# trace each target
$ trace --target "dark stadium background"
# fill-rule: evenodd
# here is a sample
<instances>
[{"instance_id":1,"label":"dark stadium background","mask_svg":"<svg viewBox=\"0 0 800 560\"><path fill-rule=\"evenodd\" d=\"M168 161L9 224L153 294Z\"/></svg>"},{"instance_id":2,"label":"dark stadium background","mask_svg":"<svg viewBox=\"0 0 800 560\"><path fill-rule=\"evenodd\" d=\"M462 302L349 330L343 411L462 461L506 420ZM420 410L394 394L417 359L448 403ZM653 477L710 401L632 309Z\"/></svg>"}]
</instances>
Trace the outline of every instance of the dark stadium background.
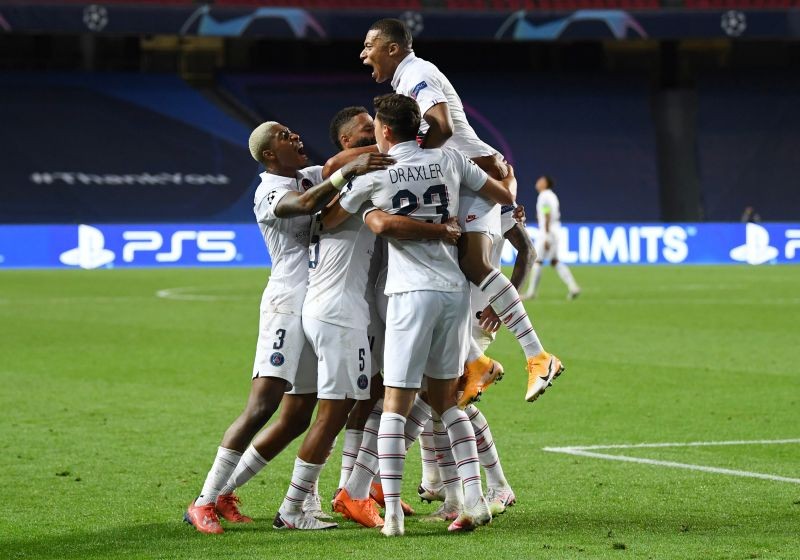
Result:
<instances>
[{"instance_id":1,"label":"dark stadium background","mask_svg":"<svg viewBox=\"0 0 800 560\"><path fill-rule=\"evenodd\" d=\"M74 1L0 2L0 145L4 179L0 191L0 223L245 222L252 220L252 195L259 169L246 152L248 130L263 120L276 119L301 133L314 162L323 163L335 150L327 138L327 125L334 112L345 105L371 105L372 96L389 91L389 84L374 84L358 57L366 29L373 20L386 16L405 18L415 32L416 54L436 63L454 82L480 135L509 157L520 180L520 201L531 208L535 202L533 183L540 173L555 176L567 221L738 221L745 206L753 206L765 221L796 220L800 206L800 41L800 3L792 0L557 0L523 1L321 0L313 2L228 0L205 3L177 0L168 2L118 1L96 4Z\"/></svg>"}]
</instances>

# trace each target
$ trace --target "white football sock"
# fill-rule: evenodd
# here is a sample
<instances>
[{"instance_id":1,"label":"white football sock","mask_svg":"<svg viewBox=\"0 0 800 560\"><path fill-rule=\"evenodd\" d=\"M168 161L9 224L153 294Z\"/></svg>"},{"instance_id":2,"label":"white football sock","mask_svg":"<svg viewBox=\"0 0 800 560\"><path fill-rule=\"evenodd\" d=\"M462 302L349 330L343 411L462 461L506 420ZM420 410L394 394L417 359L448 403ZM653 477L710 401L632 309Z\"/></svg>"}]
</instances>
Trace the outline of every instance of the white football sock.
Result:
<instances>
[{"instance_id":1,"label":"white football sock","mask_svg":"<svg viewBox=\"0 0 800 560\"><path fill-rule=\"evenodd\" d=\"M473 405L470 405L464 410L471 422L475 433L477 450L480 463L483 468L486 475L487 487L492 488L505 487L509 485L505 478L496 447L493 440L492 434L487 421L485 417L479 409Z\"/></svg>"},{"instance_id":2,"label":"white football sock","mask_svg":"<svg viewBox=\"0 0 800 560\"><path fill-rule=\"evenodd\" d=\"M494 269L481 283L479 287L489 298L490 304L506 327L514 334L528 358L535 356L544 351L517 291L511 282L498 269Z\"/></svg>"},{"instance_id":3,"label":"white football sock","mask_svg":"<svg viewBox=\"0 0 800 560\"><path fill-rule=\"evenodd\" d=\"M401 492L406 450L404 443L405 439L404 430L406 420L402 415L384 412L381 416L378 439L378 447L381 478L385 501L385 516L396 515L401 519L404 515L400 503Z\"/></svg>"},{"instance_id":4,"label":"white football sock","mask_svg":"<svg viewBox=\"0 0 800 560\"><path fill-rule=\"evenodd\" d=\"M242 454L236 451L224 448L219 446L215 459L204 483L200 496L195 501L195 505L201 506L216 502L218 496L238 464Z\"/></svg>"},{"instance_id":5,"label":"white football sock","mask_svg":"<svg viewBox=\"0 0 800 560\"><path fill-rule=\"evenodd\" d=\"M362 441L350 477L343 486L347 491L349 496L354 499L365 499L369 496L370 486L378 470L379 461L378 456L378 432L381 420L383 400L379 399L376 403L364 427Z\"/></svg>"},{"instance_id":6,"label":"white football sock","mask_svg":"<svg viewBox=\"0 0 800 560\"><path fill-rule=\"evenodd\" d=\"M463 490L455 459L452 452L452 444L446 428L441 419L439 418L433 420L434 439L436 443L436 455L445 497L445 502L462 507L464 498Z\"/></svg>"},{"instance_id":7,"label":"white football sock","mask_svg":"<svg viewBox=\"0 0 800 560\"><path fill-rule=\"evenodd\" d=\"M473 507L483 496L478 455L473 428L465 412L455 406L442 413L442 421L446 425L457 467L464 489L464 502L466 507Z\"/></svg>"},{"instance_id":8,"label":"white football sock","mask_svg":"<svg viewBox=\"0 0 800 560\"><path fill-rule=\"evenodd\" d=\"M567 287L570 292L576 292L580 290L570 270L567 265L559 261L555 266L556 271L558 275Z\"/></svg>"},{"instance_id":9,"label":"white football sock","mask_svg":"<svg viewBox=\"0 0 800 560\"><path fill-rule=\"evenodd\" d=\"M340 488L344 486L352 472L354 463L358 454L360 448L363 435L363 430L347 429L345 433L339 482L337 487Z\"/></svg>"},{"instance_id":10,"label":"white football sock","mask_svg":"<svg viewBox=\"0 0 800 560\"><path fill-rule=\"evenodd\" d=\"M406 422L405 429L405 447L407 451L424 430L427 423L431 418L431 407L418 395L417 395Z\"/></svg>"},{"instance_id":11,"label":"white football sock","mask_svg":"<svg viewBox=\"0 0 800 560\"><path fill-rule=\"evenodd\" d=\"M267 462L251 444L245 451L232 474L225 485L220 492L221 495L231 494L238 488L242 486L246 483L266 466Z\"/></svg>"},{"instance_id":12,"label":"white football sock","mask_svg":"<svg viewBox=\"0 0 800 560\"><path fill-rule=\"evenodd\" d=\"M302 506L307 495L313 491L324 464L314 464L308 463L297 457L295 461L291 482L280 509L283 513L298 513L302 511Z\"/></svg>"},{"instance_id":13,"label":"white football sock","mask_svg":"<svg viewBox=\"0 0 800 560\"><path fill-rule=\"evenodd\" d=\"M442 483L437 464L437 456L434 438L433 427L433 420L429 418L423 431L420 435L420 450L422 462L422 483L426 488L435 489L439 487Z\"/></svg>"},{"instance_id":14,"label":"white football sock","mask_svg":"<svg viewBox=\"0 0 800 560\"><path fill-rule=\"evenodd\" d=\"M471 363L473 362L483 355L484 351L475 339L474 337L470 336L469 341L469 348L466 363Z\"/></svg>"}]
</instances>

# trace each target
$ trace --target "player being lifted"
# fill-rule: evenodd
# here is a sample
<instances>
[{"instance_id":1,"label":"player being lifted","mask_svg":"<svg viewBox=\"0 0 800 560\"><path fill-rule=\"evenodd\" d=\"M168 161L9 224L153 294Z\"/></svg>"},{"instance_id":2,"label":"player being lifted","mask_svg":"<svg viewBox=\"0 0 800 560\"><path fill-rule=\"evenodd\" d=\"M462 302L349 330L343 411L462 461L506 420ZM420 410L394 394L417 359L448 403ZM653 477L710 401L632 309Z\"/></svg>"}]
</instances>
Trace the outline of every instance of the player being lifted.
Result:
<instances>
[{"instance_id":1,"label":"player being lifted","mask_svg":"<svg viewBox=\"0 0 800 560\"><path fill-rule=\"evenodd\" d=\"M479 139L467 120L461 101L452 85L436 66L414 55L410 32L399 19L383 19L374 23L368 31L360 57L364 65L371 66L373 78L379 83L390 80L393 90L416 100L423 118L420 130L425 134L421 145L426 148L445 146L459 149L492 177L498 179L505 176L507 167L502 156L493 148ZM488 296L490 304L505 325L515 335L527 358L528 385L525 399L535 401L563 370L560 360L543 349L517 291L508 279L488 261L494 238L500 238L500 207L493 202L468 191L463 194L459 216L464 232L459 243L459 263L467 278ZM465 393L469 399L502 374L500 365L485 356L473 340L469 352Z\"/></svg>"},{"instance_id":2,"label":"player being lifted","mask_svg":"<svg viewBox=\"0 0 800 560\"><path fill-rule=\"evenodd\" d=\"M303 331L301 315L308 277L308 243L311 215L324 207L352 176L383 168L393 160L384 155L375 153L361 155L329 179L323 181L320 166L310 166L299 136L277 122L265 122L252 132L249 141L250 154L266 167L254 199L254 212L272 260L272 271L261 301L258 339L250 393L245 409L226 431L200 494L188 507L184 519L202 533L223 533L218 514L233 522L249 520L239 513L234 494L222 490L231 487L231 478L240 462L244 463L240 473L250 471L250 465L263 464L305 430L316 402L317 380L315 359ZM278 437L271 450L272 455L264 455L247 446L277 409L282 404L281 420L270 427ZM311 521L301 514L293 520L297 527Z\"/></svg>"},{"instance_id":3,"label":"player being lifted","mask_svg":"<svg viewBox=\"0 0 800 560\"><path fill-rule=\"evenodd\" d=\"M448 529L454 531L469 530L492 520L482 490L474 431L464 411L456 406L455 387L464 363L464 344L469 324L469 295L464 277L458 265L457 250L441 242L425 242L390 239L386 293L389 297L384 354L384 410L379 424L378 455L386 506L383 534L391 536L404 534L404 516L399 502L406 448L404 433L406 418L425 376L429 403L446 428L465 490L464 509ZM517 183L511 173L501 182L491 178L457 150L447 149L422 150L415 141L420 122L419 107L412 99L396 93L375 98L375 126L379 149L397 162L383 172L370 174L363 179L354 181L339 201L343 209L355 214L368 199L379 209L425 222L441 223L458 212L460 190L464 187L496 201L511 204L514 198Z\"/></svg>"}]
</instances>

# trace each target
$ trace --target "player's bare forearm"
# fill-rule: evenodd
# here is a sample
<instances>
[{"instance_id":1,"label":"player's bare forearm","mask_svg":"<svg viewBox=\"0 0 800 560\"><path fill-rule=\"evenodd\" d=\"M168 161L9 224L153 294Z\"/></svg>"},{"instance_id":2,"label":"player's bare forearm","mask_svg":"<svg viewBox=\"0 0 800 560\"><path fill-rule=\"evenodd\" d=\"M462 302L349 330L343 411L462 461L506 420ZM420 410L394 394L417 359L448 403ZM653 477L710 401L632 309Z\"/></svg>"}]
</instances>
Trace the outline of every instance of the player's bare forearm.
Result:
<instances>
[{"instance_id":1,"label":"player's bare forearm","mask_svg":"<svg viewBox=\"0 0 800 560\"><path fill-rule=\"evenodd\" d=\"M309 189L302 194L293 192L285 194L275 208L275 215L280 218L288 218L303 215L310 215L324 208L333 198L339 191L333 185L330 179L325 179L323 182Z\"/></svg>"},{"instance_id":2,"label":"player's bare forearm","mask_svg":"<svg viewBox=\"0 0 800 560\"><path fill-rule=\"evenodd\" d=\"M510 280L514 287L518 289L522 286L526 279L536 258L536 252L523 224L518 223L506 232L505 236L517 251L517 256Z\"/></svg>"},{"instance_id":3,"label":"player's bare forearm","mask_svg":"<svg viewBox=\"0 0 800 560\"><path fill-rule=\"evenodd\" d=\"M325 208L322 213L322 225L324 230L330 230L338 226L351 216L342 206L337 201Z\"/></svg>"},{"instance_id":4,"label":"player's bare forearm","mask_svg":"<svg viewBox=\"0 0 800 560\"><path fill-rule=\"evenodd\" d=\"M275 208L275 215L280 218L286 218L295 216L312 214L320 210L328 204L344 185L348 181L357 176L383 169L394 163L394 159L384 154L371 152L362 154L346 164L331 177L302 193L290 192L283 196Z\"/></svg>"},{"instance_id":5,"label":"player's bare forearm","mask_svg":"<svg viewBox=\"0 0 800 560\"><path fill-rule=\"evenodd\" d=\"M336 171L348 163L352 161L361 154L373 152L378 152L378 147L375 145L369 146L347 149L342 151L328 159L323 167L322 174L323 178L327 178Z\"/></svg>"},{"instance_id":6,"label":"player's bare forearm","mask_svg":"<svg viewBox=\"0 0 800 560\"><path fill-rule=\"evenodd\" d=\"M462 233L456 219L452 218L446 222L441 224L422 222L403 216L393 215L377 209L368 213L365 218L366 225L377 235L405 240L441 240L454 245Z\"/></svg>"},{"instance_id":7,"label":"player's bare forearm","mask_svg":"<svg viewBox=\"0 0 800 560\"><path fill-rule=\"evenodd\" d=\"M448 103L439 103L428 110L423 117L428 124L429 128L422 143L422 147L428 149L441 147L453 134L453 125L449 110Z\"/></svg>"}]
</instances>

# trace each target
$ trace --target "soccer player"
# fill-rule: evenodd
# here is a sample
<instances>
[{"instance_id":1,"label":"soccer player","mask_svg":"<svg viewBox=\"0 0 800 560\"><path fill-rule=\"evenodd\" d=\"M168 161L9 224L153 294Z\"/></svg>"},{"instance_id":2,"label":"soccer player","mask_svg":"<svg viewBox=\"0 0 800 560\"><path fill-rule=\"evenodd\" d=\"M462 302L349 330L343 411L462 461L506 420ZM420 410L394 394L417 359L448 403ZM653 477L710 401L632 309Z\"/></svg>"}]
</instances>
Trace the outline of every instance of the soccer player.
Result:
<instances>
[{"instance_id":1,"label":"soccer player","mask_svg":"<svg viewBox=\"0 0 800 560\"><path fill-rule=\"evenodd\" d=\"M430 405L446 426L465 491L464 510L448 529L452 531L470 530L491 520L491 515L482 493L474 431L465 413L456 406L455 387L465 359L463 342L468 334L469 298L463 274L458 265L456 249L439 242L413 241L390 239L386 293L389 297L384 358L384 409L380 422L378 437L379 462L386 507L383 535L391 536L404 535L404 516L399 502L406 448L404 432L407 417L425 376ZM415 101L400 94L389 94L375 99L375 122L378 147L397 162L384 172L370 174L362 180L354 180L339 201L343 209L355 214L368 199L379 209L425 222L441 223L458 212L461 186L500 202L512 204L517 183L511 172L502 183L490 177L456 149L423 150L415 142L420 123L419 107Z\"/></svg>"},{"instance_id":2,"label":"soccer player","mask_svg":"<svg viewBox=\"0 0 800 560\"><path fill-rule=\"evenodd\" d=\"M299 450L289 490L273 522L274 528L315 529L334 528L336 524L324 522L331 517L322 511L316 486L321 469L355 399L363 399L369 395L369 355L366 349L365 318L365 277L375 236L356 219L334 227L322 226L319 214L312 219L311 238L303 266L309 270L309 281L302 309L302 327L319 363L315 391L284 395L279 419L254 439L218 497L217 509L230 522L246 522L251 520L238 511L238 499L233 492L247 482L308 427L314 406L319 397L319 408L316 419ZM455 241L460 233L454 224L418 224L400 216L393 216L380 212L369 219L388 235L419 236ZM365 125L353 141L370 135L374 139L373 128ZM361 161L372 156L361 154ZM352 163L340 170L347 171ZM352 107L343 111L352 113ZM369 125L372 118L366 115ZM357 115L363 122L363 114Z\"/></svg>"},{"instance_id":3,"label":"soccer player","mask_svg":"<svg viewBox=\"0 0 800 560\"><path fill-rule=\"evenodd\" d=\"M416 57L412 48L412 37L401 20L383 19L374 23L368 31L360 57L364 65L371 66L373 78L380 83L390 80L394 91L411 97L418 103L423 119L420 130L424 133L421 145L426 148L445 146L459 149L495 179L502 178L508 170L503 157L489 145L480 140L468 121L460 99L449 80L431 63ZM488 296L490 304L506 326L516 337L527 358L528 386L525 398L530 402L536 400L563 369L559 359L545 351L533 327L517 291L507 278L488 261L494 236L500 237L500 207L467 189L460 204L459 218L464 232L459 243L459 263L467 278ZM472 396L502 374L502 367L496 361L486 359L468 362L465 394Z\"/></svg>"},{"instance_id":4,"label":"soccer player","mask_svg":"<svg viewBox=\"0 0 800 560\"><path fill-rule=\"evenodd\" d=\"M554 191L555 182L550 176L541 176L535 184L538 194L536 207L539 232L537 252L538 254L530 281L523 295L524 299L535 298L541 277L544 260L549 260L561 280L568 288L567 299L572 300L578 297L580 289L567 265L558 259L561 222L560 206L558 197Z\"/></svg>"},{"instance_id":5,"label":"soccer player","mask_svg":"<svg viewBox=\"0 0 800 560\"><path fill-rule=\"evenodd\" d=\"M270 278L262 296L258 339L250 393L245 409L226 431L200 494L188 507L184 519L202 533L223 533L217 513L242 522L234 497L220 501L218 497L239 463L248 444L274 413L283 399L287 408L312 409L316 399L316 374L313 354L306 340L301 323L301 314L308 277L308 240L311 215L325 206L351 177L384 167L393 160L379 153L364 154L328 179L322 181L321 166L309 166L300 136L277 122L265 122L252 132L248 142L251 155L266 167L254 199L254 211L273 263ZM306 523L299 516L296 524Z\"/></svg>"},{"instance_id":6,"label":"soccer player","mask_svg":"<svg viewBox=\"0 0 800 560\"><path fill-rule=\"evenodd\" d=\"M424 520L444 520L455 519L460 509L458 488L453 487L460 484L442 427L431 422L426 427L420 440L422 456L422 480L418 489L419 497L426 501L440 500L445 502L433 513ZM476 435L479 459L486 476L486 499L493 516L504 512L507 507L516 503L516 497L505 476L492 433L487 420L481 411L473 404L469 404L463 395L459 402L469 417ZM509 240L518 253L511 277L512 284L517 288L525 281L535 257L535 251L523 224L517 222L513 214L514 206L502 206L501 225L504 236L492 246L491 264L499 269L505 240ZM500 321L492 309L484 293L471 285L472 337L478 344L481 352L485 351L494 340Z\"/></svg>"},{"instance_id":7,"label":"soccer player","mask_svg":"<svg viewBox=\"0 0 800 560\"><path fill-rule=\"evenodd\" d=\"M367 329L372 359L371 399L359 402L350 413L345 434L339 484L332 504L335 511L368 527L381 526L383 522L374 505L384 505L382 487L375 476L377 468L376 438L382 407L383 385L380 373L382 369L386 303L383 291L387 262L386 239L376 236L364 297L371 312ZM341 152L327 161L323 174L332 172L360 152L359 147L375 145L374 125L372 118L364 107L347 107L336 114L330 125L331 140ZM379 211L372 211L367 218L367 225L384 236L401 235L408 237L431 235L438 239L443 232L445 241L455 243L461 234L454 217L444 231L436 230L442 226L422 224L401 216L391 216ZM406 438L410 443L416 439L430 413L430 407L425 403L417 399L409 416L413 421L406 424ZM356 219L338 208L339 212L328 212L323 221L323 235L338 228L340 223L348 219L352 222ZM355 464L356 472L349 487L352 494L339 492L349 481ZM411 516L413 509L401 500L404 513Z\"/></svg>"}]
</instances>

